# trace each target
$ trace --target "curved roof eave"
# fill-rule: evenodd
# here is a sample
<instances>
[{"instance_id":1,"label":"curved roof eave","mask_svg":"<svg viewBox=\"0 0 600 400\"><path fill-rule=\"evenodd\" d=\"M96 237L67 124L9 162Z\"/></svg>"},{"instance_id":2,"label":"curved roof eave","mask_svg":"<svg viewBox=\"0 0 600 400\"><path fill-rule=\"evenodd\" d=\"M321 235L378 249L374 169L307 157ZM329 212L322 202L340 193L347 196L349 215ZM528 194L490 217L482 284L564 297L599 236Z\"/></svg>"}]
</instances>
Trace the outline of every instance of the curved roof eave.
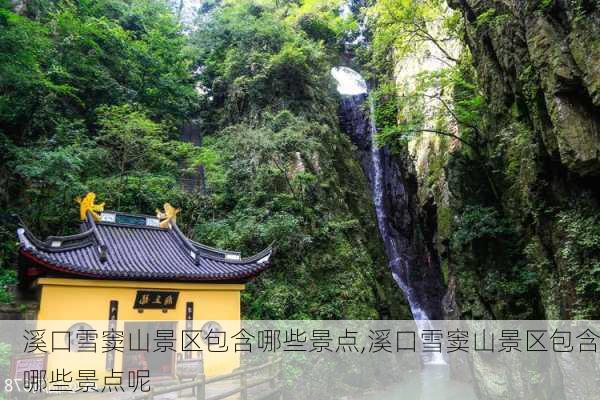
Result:
<instances>
[{"instance_id":1,"label":"curved roof eave","mask_svg":"<svg viewBox=\"0 0 600 400\"><path fill-rule=\"evenodd\" d=\"M94 249L98 247L91 228L77 235L65 236L53 236L44 241L39 240L24 227L17 230L20 244L20 253L35 263L56 272L101 279L124 279L178 281L247 281L268 268L273 250L272 245L250 257L234 259L226 257L220 257L200 253L190 254L187 249L170 235L174 235L171 230L152 230L153 235L161 235L152 238L153 242L146 243L148 231L142 232L135 227L113 226L109 227L98 224L102 237L112 239L107 242L108 261L99 260ZM122 233L113 232L112 229L123 229L131 234L131 239L142 243L132 243L143 248L144 254L138 254L141 259L132 261L131 252L135 253L129 243L124 243ZM162 246L161 240L165 241L169 254L162 254ZM142 256L147 257L156 262L145 264ZM79 241L76 245L62 245L62 243L75 243ZM113 239L110 235L117 235ZM148 269L143 271L140 267Z\"/></svg>"}]
</instances>

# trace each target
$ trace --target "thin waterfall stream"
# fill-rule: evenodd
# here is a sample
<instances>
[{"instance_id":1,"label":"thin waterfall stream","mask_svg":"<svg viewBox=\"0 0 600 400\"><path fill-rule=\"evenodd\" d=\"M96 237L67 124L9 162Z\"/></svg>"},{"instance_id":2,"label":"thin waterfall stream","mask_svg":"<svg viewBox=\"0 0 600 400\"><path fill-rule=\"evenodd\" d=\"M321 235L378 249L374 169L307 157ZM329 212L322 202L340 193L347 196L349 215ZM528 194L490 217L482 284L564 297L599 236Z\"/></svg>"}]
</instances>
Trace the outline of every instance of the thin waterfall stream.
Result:
<instances>
[{"instance_id":1,"label":"thin waterfall stream","mask_svg":"<svg viewBox=\"0 0 600 400\"><path fill-rule=\"evenodd\" d=\"M372 199L378 227L392 276L408 302L413 318L421 331L431 328L430 319L441 319L441 299L443 292L439 277L439 266L431 262L432 258L421 245L415 232L419 222L412 209L411 197L415 189L407 181L408 174L399 157L395 157L386 146L381 146L377 141L376 105L375 100L369 93L366 83L360 74L346 66L332 69L332 74L338 83L338 90L342 96L340 110L340 121L342 128L356 146L363 170L370 184ZM444 360L441 354L432 354L425 362L443 365Z\"/></svg>"},{"instance_id":2,"label":"thin waterfall stream","mask_svg":"<svg viewBox=\"0 0 600 400\"><path fill-rule=\"evenodd\" d=\"M371 180L372 184L372 196L376 214L378 226L384 245L388 259L388 262L394 279L403 292L409 304L414 320L426 320L430 319L418 302L414 295L413 291L404 278L409 273L409 266L407 257L401 254L395 242L390 234L390 223L385 209L384 200L384 181L382 161L382 155L383 149L377 142L377 129L375 117L375 102L372 96L368 96L369 110L369 120L371 144L372 176Z\"/></svg>"}]
</instances>

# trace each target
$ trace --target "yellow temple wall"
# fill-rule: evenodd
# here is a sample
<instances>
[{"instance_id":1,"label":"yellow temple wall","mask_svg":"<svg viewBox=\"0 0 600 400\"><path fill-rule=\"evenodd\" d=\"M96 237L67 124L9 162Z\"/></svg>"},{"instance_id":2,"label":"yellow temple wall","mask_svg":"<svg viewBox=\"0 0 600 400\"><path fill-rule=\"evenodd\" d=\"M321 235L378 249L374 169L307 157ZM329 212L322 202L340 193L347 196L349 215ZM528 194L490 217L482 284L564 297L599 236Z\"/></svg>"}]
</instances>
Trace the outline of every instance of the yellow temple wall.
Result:
<instances>
[{"instance_id":1,"label":"yellow temple wall","mask_svg":"<svg viewBox=\"0 0 600 400\"><path fill-rule=\"evenodd\" d=\"M38 326L42 326L50 331L59 325L63 331L69 323L82 322L90 324L98 333L97 345L99 354L81 353L64 353L51 354L48 360L48 370L55 368L66 368L65 363L72 365L80 365L84 359L88 369L91 363L101 376L104 372L105 356L102 352L102 332L108 329L107 323L111 299L118 301L117 330L124 330L124 322L163 321L178 321L177 330L185 329L186 303L193 302L193 329L199 330L206 321L218 321L227 333L228 338L239 328L240 312L240 293L244 288L244 284L192 283L162 282L51 278L41 278L38 282L41 288L40 307L38 313ZM168 310L156 309L145 309L141 312L133 307L138 290L162 290L179 292L176 308ZM239 365L239 355L232 352L222 353L211 353L204 350L203 354L205 375L212 376L230 372ZM115 370L122 366L122 353L116 353ZM177 345L181 350L181 334L177 334Z\"/></svg>"}]
</instances>

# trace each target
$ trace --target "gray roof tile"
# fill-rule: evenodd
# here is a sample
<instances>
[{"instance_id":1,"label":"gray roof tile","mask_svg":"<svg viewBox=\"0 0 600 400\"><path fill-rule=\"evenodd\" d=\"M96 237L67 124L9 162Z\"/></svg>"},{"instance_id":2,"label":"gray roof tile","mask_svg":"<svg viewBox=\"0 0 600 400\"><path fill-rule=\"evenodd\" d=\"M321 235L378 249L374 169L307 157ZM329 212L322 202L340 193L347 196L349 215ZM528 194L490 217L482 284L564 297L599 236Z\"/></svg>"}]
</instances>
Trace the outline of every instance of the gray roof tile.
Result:
<instances>
[{"instance_id":1,"label":"gray roof tile","mask_svg":"<svg viewBox=\"0 0 600 400\"><path fill-rule=\"evenodd\" d=\"M26 228L20 228L18 232L21 256L51 272L73 275L109 279L127 279L181 281L246 281L267 268L272 251L270 247L251 257L235 259L239 254L212 248L192 241L183 236L176 226L170 229L164 229L142 226L108 223L95 223L91 230L89 223L82 223L82 234L62 237L52 237L43 242L36 238ZM106 260L102 262L98 249L102 241L106 246ZM59 247L52 247L52 241L61 242Z\"/></svg>"}]
</instances>

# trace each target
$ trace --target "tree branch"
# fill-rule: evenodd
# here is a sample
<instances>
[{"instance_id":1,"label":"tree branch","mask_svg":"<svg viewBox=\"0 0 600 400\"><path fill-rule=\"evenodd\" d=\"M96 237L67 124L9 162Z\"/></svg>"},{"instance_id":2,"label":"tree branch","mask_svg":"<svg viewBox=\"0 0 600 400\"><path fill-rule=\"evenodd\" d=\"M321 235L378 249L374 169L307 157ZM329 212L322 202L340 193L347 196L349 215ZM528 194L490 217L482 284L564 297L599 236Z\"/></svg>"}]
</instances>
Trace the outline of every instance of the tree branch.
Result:
<instances>
[{"instance_id":1,"label":"tree branch","mask_svg":"<svg viewBox=\"0 0 600 400\"><path fill-rule=\"evenodd\" d=\"M470 147L475 151L479 153L477 146L473 143L464 139L459 136L449 132L435 129L423 128L408 130L403 130L400 132L406 133L410 133L427 132L449 137L453 138L466 145Z\"/></svg>"},{"instance_id":2,"label":"tree branch","mask_svg":"<svg viewBox=\"0 0 600 400\"><path fill-rule=\"evenodd\" d=\"M437 39L432 36L427 30L422 28L422 27L417 26L417 28L421 31L424 38L434 44L443 54L447 59L455 63L458 63L458 59L455 58L450 55L442 46Z\"/></svg>"},{"instance_id":3,"label":"tree branch","mask_svg":"<svg viewBox=\"0 0 600 400\"><path fill-rule=\"evenodd\" d=\"M392 26L398 26L399 33L416 34L422 39L431 42L446 58L454 63L458 63L458 59L450 55L450 53L444 48L440 42L445 42L449 40L448 37L437 39L431 34L427 28L427 21L422 19L418 19L415 17L410 21L403 20L402 16L396 14L395 10L387 9L388 12L391 17L391 21L380 21L381 26L391 27Z\"/></svg>"},{"instance_id":4,"label":"tree branch","mask_svg":"<svg viewBox=\"0 0 600 400\"><path fill-rule=\"evenodd\" d=\"M287 172L287 170L280 165L276 159L276 157L271 157L271 160L276 167L282 174L285 180L287 185L290 190L293 197L297 199L296 193L289 179Z\"/></svg>"}]
</instances>

